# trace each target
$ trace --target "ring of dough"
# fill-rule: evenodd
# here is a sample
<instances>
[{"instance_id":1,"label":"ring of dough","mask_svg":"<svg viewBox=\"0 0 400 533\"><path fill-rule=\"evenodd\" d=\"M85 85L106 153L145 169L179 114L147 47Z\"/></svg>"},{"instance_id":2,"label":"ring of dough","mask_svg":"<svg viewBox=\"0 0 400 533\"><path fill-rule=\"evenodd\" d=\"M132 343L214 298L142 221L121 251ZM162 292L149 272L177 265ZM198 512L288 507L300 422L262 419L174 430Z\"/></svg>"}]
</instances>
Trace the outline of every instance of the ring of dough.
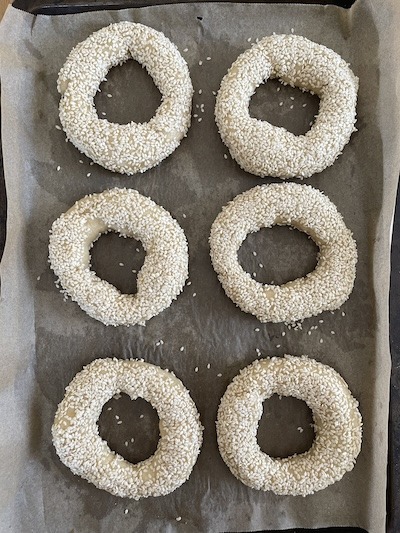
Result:
<instances>
[{"instance_id":1,"label":"ring of dough","mask_svg":"<svg viewBox=\"0 0 400 533\"><path fill-rule=\"evenodd\" d=\"M273 35L266 37L239 56L223 79L216 99L215 116L221 137L231 155L245 171L262 177L271 176L283 178L294 177L306 178L332 165L347 143L355 129L358 80L344 60L332 50L300 36L290 35ZM259 85L269 78L277 78L283 83L317 94L320 99L319 112L310 130L304 135L297 136L283 128L274 126L268 122L250 117L249 110L250 99Z\"/></svg>"},{"instance_id":2,"label":"ring of dough","mask_svg":"<svg viewBox=\"0 0 400 533\"><path fill-rule=\"evenodd\" d=\"M202 428L197 409L187 390L179 379L172 373L159 367L137 360L121 360L108 358L95 360L76 375L66 389L65 395L58 407L52 428L53 443L62 462L73 472L96 486L117 496L135 499L168 494L183 484L189 477L199 454L202 441ZM109 448L106 441L101 439L97 423L104 404L116 394L121 392L127 393L133 401L139 397L149 402L157 411L159 418L160 439L155 453L149 458L134 465Z\"/></svg>"},{"instance_id":3,"label":"ring of dough","mask_svg":"<svg viewBox=\"0 0 400 533\"><path fill-rule=\"evenodd\" d=\"M182 290L188 275L188 251L186 238L182 229L169 212L135 190L114 188L98 194L89 195L76 202L73 207L59 217L52 225L49 247L50 264L66 294L88 314L106 325L143 325L148 320L170 306ZM146 253L144 263L137 276L137 294L122 294L116 287L104 280L100 279L90 267L90 248L100 235L109 231L117 232L120 236L134 238L141 241Z\"/></svg>"},{"instance_id":4,"label":"ring of dough","mask_svg":"<svg viewBox=\"0 0 400 533\"><path fill-rule=\"evenodd\" d=\"M292 323L318 314L324 311L338 309L348 298L354 285L357 257L356 244L334 204L321 192L309 186L292 183L282 183L255 187L239 195L224 208L212 225L210 237L210 253L213 266L228 297L245 312L253 314L262 322L283 322ZM319 247L318 262L314 270L305 276L281 285L263 284L252 278L250 274L244 271L238 261L238 250L249 233L256 232L263 227L269 228L275 225L289 225L309 235Z\"/></svg>"},{"instance_id":5,"label":"ring of dough","mask_svg":"<svg viewBox=\"0 0 400 533\"><path fill-rule=\"evenodd\" d=\"M176 47L164 34L144 25L125 21L109 25L92 34L72 50L59 74L57 88L62 97L59 106L60 120L68 138L80 151L100 165L112 171L127 174L142 172L157 165L177 148L185 135L190 125L193 89L187 64ZM162 102L149 122L121 124L111 123L105 119L99 119L94 103L94 96L111 68L128 60L134 59L144 66L162 95Z\"/></svg>"},{"instance_id":6,"label":"ring of dough","mask_svg":"<svg viewBox=\"0 0 400 533\"><path fill-rule=\"evenodd\" d=\"M334 369L306 357L285 356L257 360L241 372L228 387L220 403L217 420L217 434L219 449L223 459L235 477L246 485L259 490L272 491L279 495L308 495L323 489L341 479L345 473L352 470L361 448L362 432L362 421L357 402L353 397L346 383ZM307 452L285 458L273 458L260 450L257 440L257 428L263 412L263 401L274 394L294 397L305 402L313 413L315 437L313 444Z\"/></svg>"}]
</instances>

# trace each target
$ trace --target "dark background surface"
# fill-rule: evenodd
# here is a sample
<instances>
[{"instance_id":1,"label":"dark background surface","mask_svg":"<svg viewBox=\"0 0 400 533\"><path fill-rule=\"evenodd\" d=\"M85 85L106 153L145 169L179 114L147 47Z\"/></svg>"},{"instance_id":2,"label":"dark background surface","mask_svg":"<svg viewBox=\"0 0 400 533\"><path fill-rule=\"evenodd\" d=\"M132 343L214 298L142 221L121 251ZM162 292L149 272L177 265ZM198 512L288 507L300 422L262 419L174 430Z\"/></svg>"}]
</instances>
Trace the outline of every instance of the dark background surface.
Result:
<instances>
[{"instance_id":1,"label":"dark background surface","mask_svg":"<svg viewBox=\"0 0 400 533\"><path fill-rule=\"evenodd\" d=\"M399 201L397 204L393 233L391 261L390 314L390 333L392 364L392 372L389 425L388 485L387 498L387 509L388 513L387 532L396 533L400 531L400 514L399 510L400 496L399 465L400 443L400 423L399 419L400 407L400 330L397 326L400 315L400 306L399 302L400 290L400 210ZM130 7L141 7L150 4L143 0L130 0L124 2L120 0L68 0L55 0L51 1L39 0L16 0L13 5L18 8L37 14L59 14L101 9L118 9ZM6 196L1 151L0 154L0 255L4 248L6 232ZM346 8L350 7L355 0L304 0L298 3L334 4ZM354 533L364 531L357 528L329 528L314 530L327 533L342 532ZM152 4L162 4L186 2L190 2L195 0L153 0ZM311 530L299 529L285 530L289 533L304 533ZM278 0L270 3L278 3Z\"/></svg>"}]
</instances>

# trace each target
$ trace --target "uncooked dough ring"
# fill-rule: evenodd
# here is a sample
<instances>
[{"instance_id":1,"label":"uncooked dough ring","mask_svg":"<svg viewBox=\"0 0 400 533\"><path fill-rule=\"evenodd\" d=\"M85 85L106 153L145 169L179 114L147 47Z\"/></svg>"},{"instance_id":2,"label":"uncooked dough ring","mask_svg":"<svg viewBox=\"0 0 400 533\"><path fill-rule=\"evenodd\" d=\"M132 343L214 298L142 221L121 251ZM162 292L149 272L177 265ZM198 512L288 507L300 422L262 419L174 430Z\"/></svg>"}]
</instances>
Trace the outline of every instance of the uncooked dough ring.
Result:
<instances>
[{"instance_id":1,"label":"uncooked dough ring","mask_svg":"<svg viewBox=\"0 0 400 533\"><path fill-rule=\"evenodd\" d=\"M188 251L186 238L182 229L169 212L135 190L114 188L98 194L89 195L76 202L73 207L59 217L53 224L50 237L49 252L50 264L66 293L89 315L107 325L126 325L143 324L148 320L170 306L182 290L188 275ZM115 287L106 281L99 278L90 268L90 247L102 234L112 230L124 237L131 237L141 240L146 253L144 263L137 276L137 294L123 294Z\"/></svg>"},{"instance_id":2,"label":"uncooked dough ring","mask_svg":"<svg viewBox=\"0 0 400 533\"><path fill-rule=\"evenodd\" d=\"M176 47L164 34L144 25L125 21L109 25L92 34L72 50L59 74L58 81L58 91L62 96L59 108L61 122L69 140L82 152L97 163L110 170L126 174L142 172L157 165L177 148L188 129L190 124L193 89L187 64ZM94 96L111 68L132 58L144 66L162 95L162 101L153 118L147 123L138 123L132 122L123 125L109 122L105 119L99 119L94 104Z\"/></svg>"},{"instance_id":3,"label":"uncooked dough ring","mask_svg":"<svg viewBox=\"0 0 400 533\"><path fill-rule=\"evenodd\" d=\"M357 257L356 245L351 232L345 225L342 217L333 203L321 192L309 186L292 183L282 183L255 187L239 195L223 209L212 225L210 237L210 253L213 266L226 293L243 311L253 314L262 322L285 322L290 323L316 315L326 310L333 310L341 306L347 299L352 290L355 277ZM241 245L249 233L256 232L263 227L271 227L275 225L289 225L309 235L319 247L318 263L315 269L304 277L293 280L279 286L263 284L253 279L239 264L237 254Z\"/></svg>"},{"instance_id":4,"label":"uncooked dough ring","mask_svg":"<svg viewBox=\"0 0 400 533\"><path fill-rule=\"evenodd\" d=\"M216 121L223 141L229 149L231 155L245 171L260 176L271 176L283 178L294 177L306 178L332 165L349 140L352 133L355 129L358 80L344 60L332 50L300 36L290 35L273 35L264 38L237 58L222 81L217 97L215 111ZM274 126L268 122L249 117L249 101L258 86L269 78L278 78L283 83L316 93L320 99L319 113L311 129L304 135L297 136L283 128Z\"/></svg>"},{"instance_id":5,"label":"uncooked dough ring","mask_svg":"<svg viewBox=\"0 0 400 533\"><path fill-rule=\"evenodd\" d=\"M52 429L53 442L57 453L61 460L71 471L92 483L97 487L118 496L131 498L137 500L144 497L165 495L173 491L184 483L189 477L199 454L202 441L202 428L197 409L187 390L182 383L174 374L153 365L137 360L121 360L108 358L96 360L79 372L68 386L63 400L58 407ZM126 393L133 401L139 397L149 402L157 411L159 417L160 437L156 451L153 456L136 464L132 464L110 449L106 442L100 438L97 422L105 403L120 391Z\"/></svg>"},{"instance_id":6,"label":"uncooked dough ring","mask_svg":"<svg viewBox=\"0 0 400 533\"><path fill-rule=\"evenodd\" d=\"M272 491L279 495L308 495L323 489L341 479L345 473L352 470L361 448L362 432L362 421L357 402L353 397L345 381L333 368L306 357L287 356L283 358L274 357L256 361L241 372L228 387L219 406L217 422L217 433L219 449L223 459L235 476L246 485L259 490ZM315 438L311 448L305 453L284 458L273 458L261 451L257 441L257 428L263 412L263 401L274 394L293 397L305 401L313 413Z\"/></svg>"}]
</instances>

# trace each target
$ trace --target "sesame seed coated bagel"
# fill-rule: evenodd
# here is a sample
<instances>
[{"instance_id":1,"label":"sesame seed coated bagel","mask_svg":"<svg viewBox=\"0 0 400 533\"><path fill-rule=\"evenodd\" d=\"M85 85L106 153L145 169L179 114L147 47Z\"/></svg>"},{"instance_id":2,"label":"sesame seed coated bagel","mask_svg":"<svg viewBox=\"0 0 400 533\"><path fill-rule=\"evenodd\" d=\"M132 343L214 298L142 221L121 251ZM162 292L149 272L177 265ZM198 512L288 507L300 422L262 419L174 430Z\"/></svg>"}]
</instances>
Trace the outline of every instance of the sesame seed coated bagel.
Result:
<instances>
[{"instance_id":1,"label":"sesame seed coated bagel","mask_svg":"<svg viewBox=\"0 0 400 533\"><path fill-rule=\"evenodd\" d=\"M217 434L219 450L223 459L235 477L246 485L259 490L272 491L279 495L308 495L323 489L341 479L345 473L352 470L361 448L362 432L362 420L358 407L358 403L353 397L345 381L334 369L305 356L297 357L287 355L283 358L274 357L256 361L244 369L236 376L228 387L219 406L217 422ZM261 451L257 441L257 428L263 412L263 401L273 395L291 396L304 401L313 412L315 437L311 447L307 452L285 458L273 458Z\"/></svg>"},{"instance_id":2,"label":"sesame seed coated bagel","mask_svg":"<svg viewBox=\"0 0 400 533\"><path fill-rule=\"evenodd\" d=\"M176 47L164 34L144 25L125 21L109 25L92 34L72 50L59 74L58 81L58 91L62 95L59 108L61 122L69 140L82 152L98 164L110 170L124 174L132 174L145 171L157 165L177 148L185 135L190 125L193 89L187 64ZM94 104L94 97L100 85L111 68L128 60L134 59L144 66L162 95L162 101L153 118L147 123L116 124L104 119L99 119Z\"/></svg>"},{"instance_id":3,"label":"sesame seed coated bagel","mask_svg":"<svg viewBox=\"0 0 400 533\"><path fill-rule=\"evenodd\" d=\"M50 236L49 251L50 263L64 290L89 315L108 326L143 324L148 320L168 308L180 293L188 276L188 251L186 238L182 229L169 212L135 190L114 188L101 193L88 195L77 202L53 223ZM90 267L90 248L100 235L109 231L117 232L120 236L140 239L146 252L144 263L137 276L137 294L123 294L107 281L100 279Z\"/></svg>"},{"instance_id":4,"label":"sesame seed coated bagel","mask_svg":"<svg viewBox=\"0 0 400 533\"><path fill-rule=\"evenodd\" d=\"M197 409L187 390L182 383L173 373L139 360L121 360L108 358L95 360L78 373L67 387L64 398L58 407L52 428L53 443L62 462L75 474L87 480L99 488L118 496L131 498L137 500L144 497L165 495L173 491L184 483L189 477L196 462L202 442L202 428ZM136 464L132 464L110 449L106 441L100 439L97 421L105 403L120 392L126 393L133 400L140 397L149 402L157 411L160 421L160 439L155 453L149 458Z\"/></svg>"},{"instance_id":5,"label":"sesame seed coated bagel","mask_svg":"<svg viewBox=\"0 0 400 533\"><path fill-rule=\"evenodd\" d=\"M227 296L245 312L253 314L262 322L295 322L318 314L324 311L337 309L347 300L353 288L356 270L357 255L356 244L340 213L326 195L310 186L292 183L281 183L255 187L239 195L225 206L212 224L210 238L210 253L213 266ZM318 262L316 268L304 277L279 285L263 284L252 278L250 274L244 271L238 261L238 250L249 233L256 232L263 227L269 228L275 225L289 225L309 235L319 247Z\"/></svg>"},{"instance_id":6,"label":"sesame seed coated bagel","mask_svg":"<svg viewBox=\"0 0 400 533\"><path fill-rule=\"evenodd\" d=\"M270 176L284 178L295 177L306 178L332 165L350 139L356 119L356 108L358 79L340 56L330 49L300 36L290 35L273 35L266 37L239 56L223 79L217 97L215 111L216 122L222 139L241 168L250 173L261 177ZM268 122L249 117L249 101L258 86L269 78L277 78L284 83L317 94L320 99L320 108L314 124L306 134L297 136L283 128L274 126Z\"/></svg>"}]
</instances>

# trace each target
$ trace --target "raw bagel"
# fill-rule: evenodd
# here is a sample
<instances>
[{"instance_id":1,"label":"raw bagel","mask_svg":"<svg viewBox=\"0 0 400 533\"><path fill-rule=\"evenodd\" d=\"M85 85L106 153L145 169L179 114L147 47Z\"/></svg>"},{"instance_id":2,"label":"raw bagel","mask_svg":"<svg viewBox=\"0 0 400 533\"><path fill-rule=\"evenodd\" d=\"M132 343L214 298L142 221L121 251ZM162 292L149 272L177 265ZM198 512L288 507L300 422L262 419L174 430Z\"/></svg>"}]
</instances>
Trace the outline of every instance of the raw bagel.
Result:
<instances>
[{"instance_id":1,"label":"raw bagel","mask_svg":"<svg viewBox=\"0 0 400 533\"><path fill-rule=\"evenodd\" d=\"M334 369L306 357L286 356L282 358L275 357L256 361L241 372L228 387L221 401L218 412L217 427L218 444L222 458L236 477L245 484L258 490L271 491L279 495L308 495L323 489L341 479L345 473L352 470L361 448L362 432L362 421L357 402L351 394L346 383ZM273 458L262 452L257 442L257 434L258 424L263 412L263 401L274 394L293 397L305 401L313 413L315 438L311 448L305 453L284 458Z\"/></svg>"},{"instance_id":2,"label":"raw bagel","mask_svg":"<svg viewBox=\"0 0 400 533\"><path fill-rule=\"evenodd\" d=\"M273 35L264 38L259 42L239 56L223 79L217 97L215 111L215 118L223 141L229 149L231 155L245 171L262 177L271 176L283 178L294 177L306 178L325 169L333 163L348 142L352 133L355 129L358 80L344 60L332 50L300 36L290 35ZM320 101L319 113L311 129L304 135L297 136L283 128L274 126L268 122L249 117L249 101L258 86L269 78L277 78L284 83L318 94Z\"/></svg>"},{"instance_id":3,"label":"raw bagel","mask_svg":"<svg viewBox=\"0 0 400 533\"><path fill-rule=\"evenodd\" d=\"M189 477L199 454L202 441L202 428L196 407L187 390L182 383L174 374L153 365L137 360L121 360L108 358L96 360L79 372L68 386L63 400L58 407L52 429L53 442L57 453L61 460L71 471L92 483L97 487L118 496L132 498L136 500L144 497L165 495L173 491L184 483ZM132 400L142 398L149 402L157 411L160 421L160 438L157 449L153 456L136 464L130 463L111 450L105 441L100 438L97 422L105 403L120 391L128 394Z\"/></svg>"},{"instance_id":4,"label":"raw bagel","mask_svg":"<svg viewBox=\"0 0 400 533\"><path fill-rule=\"evenodd\" d=\"M243 311L253 314L262 322L293 322L316 315L326 310L333 310L341 306L348 298L352 290L355 277L357 257L356 244L334 204L321 192L309 186L292 183L282 183L255 187L239 195L224 208L212 225L210 237L210 253L213 266L226 293ZM250 274L244 271L238 261L238 250L248 234L273 225L289 225L308 234L319 247L318 263L315 269L304 277L299 278L279 286L263 284L253 279Z\"/></svg>"},{"instance_id":5,"label":"raw bagel","mask_svg":"<svg viewBox=\"0 0 400 533\"><path fill-rule=\"evenodd\" d=\"M176 47L164 34L144 25L125 21L110 25L92 34L72 50L59 74L58 81L58 91L62 95L59 108L61 122L69 140L82 152L98 164L112 171L127 174L142 172L157 165L177 148L188 129L190 124L193 89L187 64ZM133 58L142 64L153 79L162 96L162 101L153 118L148 123L138 123L132 122L123 125L109 122L105 119L99 119L94 104L94 96L111 68Z\"/></svg>"},{"instance_id":6,"label":"raw bagel","mask_svg":"<svg viewBox=\"0 0 400 533\"><path fill-rule=\"evenodd\" d=\"M107 325L126 325L143 324L148 320L170 306L182 290L188 275L188 252L185 234L175 219L164 209L148 198L139 194L136 190L115 188L98 194L89 195L76 202L73 207L59 217L53 224L50 237L49 252L50 264L66 293L89 315ZM123 294L115 287L106 281L99 278L90 268L90 248L102 233L114 231L125 237L131 237L141 240L146 253L145 261L137 276L137 294Z\"/></svg>"}]
</instances>

